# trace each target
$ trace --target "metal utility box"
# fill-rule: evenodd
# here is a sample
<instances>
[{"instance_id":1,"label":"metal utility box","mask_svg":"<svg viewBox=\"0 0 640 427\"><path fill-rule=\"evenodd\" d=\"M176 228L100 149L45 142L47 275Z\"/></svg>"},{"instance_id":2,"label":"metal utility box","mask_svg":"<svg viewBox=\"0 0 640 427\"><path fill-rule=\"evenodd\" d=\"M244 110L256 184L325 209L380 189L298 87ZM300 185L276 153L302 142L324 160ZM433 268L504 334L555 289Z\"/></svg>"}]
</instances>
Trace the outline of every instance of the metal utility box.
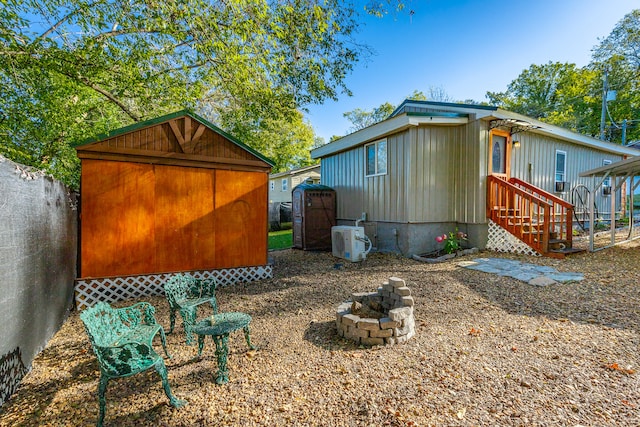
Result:
<instances>
[{"instance_id":1,"label":"metal utility box","mask_svg":"<svg viewBox=\"0 0 640 427\"><path fill-rule=\"evenodd\" d=\"M333 256L345 259L353 262L357 262L365 260L368 251L365 251L365 228L360 226L334 226L332 229L332 252Z\"/></svg>"},{"instance_id":2,"label":"metal utility box","mask_svg":"<svg viewBox=\"0 0 640 427\"><path fill-rule=\"evenodd\" d=\"M336 193L332 188L319 184L308 184L304 183L295 187L292 192L293 248L305 250L332 250L331 228L336 224Z\"/></svg>"}]
</instances>

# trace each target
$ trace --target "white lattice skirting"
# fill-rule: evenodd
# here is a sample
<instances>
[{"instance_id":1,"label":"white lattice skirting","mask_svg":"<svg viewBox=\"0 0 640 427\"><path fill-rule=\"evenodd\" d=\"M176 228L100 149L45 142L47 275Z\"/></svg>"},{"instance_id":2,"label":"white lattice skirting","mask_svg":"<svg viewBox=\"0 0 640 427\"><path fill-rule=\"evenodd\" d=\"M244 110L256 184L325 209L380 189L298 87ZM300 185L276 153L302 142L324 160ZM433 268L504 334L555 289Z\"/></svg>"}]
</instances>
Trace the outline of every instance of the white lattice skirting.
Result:
<instances>
[{"instance_id":1,"label":"white lattice skirting","mask_svg":"<svg viewBox=\"0 0 640 427\"><path fill-rule=\"evenodd\" d=\"M524 254L524 255L541 256L538 252L521 241L504 229L489 219L488 236L488 241L486 247L486 249L498 252Z\"/></svg>"},{"instance_id":2,"label":"white lattice skirting","mask_svg":"<svg viewBox=\"0 0 640 427\"><path fill-rule=\"evenodd\" d=\"M158 274L89 279L76 279L75 292L76 307L79 311L91 306L100 301L104 301L108 303L137 298L164 294L164 284L172 276L179 273ZM209 280L215 279L218 286L226 286L238 283L249 282L271 278L274 274L272 265L244 267L214 270L206 270L185 272L199 279Z\"/></svg>"}]
</instances>

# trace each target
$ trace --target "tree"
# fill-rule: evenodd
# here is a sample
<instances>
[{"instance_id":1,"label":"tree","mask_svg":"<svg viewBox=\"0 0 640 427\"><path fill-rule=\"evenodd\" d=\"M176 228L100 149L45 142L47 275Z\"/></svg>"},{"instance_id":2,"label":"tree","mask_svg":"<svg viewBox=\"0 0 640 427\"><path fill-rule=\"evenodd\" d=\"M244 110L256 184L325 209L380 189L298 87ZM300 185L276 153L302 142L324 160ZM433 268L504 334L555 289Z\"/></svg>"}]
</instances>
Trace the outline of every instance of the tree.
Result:
<instances>
[{"instance_id":1,"label":"tree","mask_svg":"<svg viewBox=\"0 0 640 427\"><path fill-rule=\"evenodd\" d=\"M343 80L366 50L353 42L358 16L352 3L335 0L285 0L275 2L232 0L222 2L203 0L108 0L97 2L90 0L3 0L0 19L0 153L30 165L41 167L69 184L77 185L77 159L71 145L105 131L182 108L197 108L209 101L211 117L225 117L227 125L240 130L241 124L230 123L232 117L244 117L253 112L259 122L262 113L269 112L265 120L272 126L279 120L295 117L304 105L336 98L340 92L350 93Z\"/></svg>"},{"instance_id":2,"label":"tree","mask_svg":"<svg viewBox=\"0 0 640 427\"><path fill-rule=\"evenodd\" d=\"M496 93L488 92L487 96L491 103L528 116L539 119L544 119L552 112L562 107L565 100L562 95L564 89L576 83L576 78L579 71L575 64L555 62L542 65L532 65L521 73L516 79L509 84L506 92Z\"/></svg>"},{"instance_id":3,"label":"tree","mask_svg":"<svg viewBox=\"0 0 640 427\"><path fill-rule=\"evenodd\" d=\"M601 77L606 70L607 74L608 88L617 91L616 100L607 102L606 119L608 132L607 136L609 140L621 142L623 137L623 127L622 123L626 118L628 126L625 130L625 141L640 139L640 76L640 10L634 10L628 14L616 25L612 31L594 50L590 67L598 72ZM600 79L600 88L603 86Z\"/></svg>"},{"instance_id":4,"label":"tree","mask_svg":"<svg viewBox=\"0 0 640 427\"><path fill-rule=\"evenodd\" d=\"M389 118L397 106L395 106L388 102L386 102L371 110L364 110L359 108L343 113L343 117L347 118L352 124L348 132L354 132L372 125ZM414 90L412 94L406 97L406 99L415 100L430 100L442 102L450 102L451 99L443 88L431 86L428 91L429 97L421 91Z\"/></svg>"},{"instance_id":5,"label":"tree","mask_svg":"<svg viewBox=\"0 0 640 427\"><path fill-rule=\"evenodd\" d=\"M594 50L592 57L594 63L606 63L610 58L618 56L623 59L624 65L634 72L637 79L640 70L640 9L637 9L624 16L622 20L617 24L612 31Z\"/></svg>"},{"instance_id":6,"label":"tree","mask_svg":"<svg viewBox=\"0 0 640 427\"><path fill-rule=\"evenodd\" d=\"M392 104L386 102L371 110L365 110L358 108L342 114L353 124L349 131L354 132L372 125L388 118L395 108Z\"/></svg>"},{"instance_id":7,"label":"tree","mask_svg":"<svg viewBox=\"0 0 640 427\"><path fill-rule=\"evenodd\" d=\"M640 88L638 84L640 73L640 10L634 10L623 18L612 31L594 50L591 64L579 69L575 64L552 62L542 65L532 65L509 84L505 92L487 93L487 97L492 104L588 135L599 137L604 74L607 73L608 89L617 91L617 99L606 103L607 139L614 142L622 142L623 134L623 120L627 118L626 141L640 137Z\"/></svg>"},{"instance_id":8,"label":"tree","mask_svg":"<svg viewBox=\"0 0 640 427\"><path fill-rule=\"evenodd\" d=\"M224 112L219 120L229 132L251 147L257 150L275 162L272 173L280 172L297 167L310 165L315 163L310 157L310 152L316 141L312 126L305 120L303 114L297 110L283 118L276 115L264 115L258 118L251 110L245 110L238 108Z\"/></svg>"},{"instance_id":9,"label":"tree","mask_svg":"<svg viewBox=\"0 0 640 427\"><path fill-rule=\"evenodd\" d=\"M430 86L428 89L427 94L425 94L421 91L416 90L410 95L405 99L416 100L428 101L443 102L453 102L453 100L442 86Z\"/></svg>"}]
</instances>

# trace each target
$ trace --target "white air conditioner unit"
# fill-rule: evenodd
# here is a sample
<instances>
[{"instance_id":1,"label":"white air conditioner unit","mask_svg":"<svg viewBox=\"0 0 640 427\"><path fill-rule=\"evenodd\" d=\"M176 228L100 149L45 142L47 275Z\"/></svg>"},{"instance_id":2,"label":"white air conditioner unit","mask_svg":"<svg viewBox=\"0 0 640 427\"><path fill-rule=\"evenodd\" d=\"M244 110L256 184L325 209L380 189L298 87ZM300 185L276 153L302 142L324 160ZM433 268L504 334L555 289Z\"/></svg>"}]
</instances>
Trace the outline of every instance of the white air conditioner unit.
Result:
<instances>
[{"instance_id":1,"label":"white air conditioner unit","mask_svg":"<svg viewBox=\"0 0 640 427\"><path fill-rule=\"evenodd\" d=\"M331 229L332 245L332 255L338 257L354 262L358 262L366 259L365 242L367 239L364 231L364 227L356 226L333 226Z\"/></svg>"}]
</instances>

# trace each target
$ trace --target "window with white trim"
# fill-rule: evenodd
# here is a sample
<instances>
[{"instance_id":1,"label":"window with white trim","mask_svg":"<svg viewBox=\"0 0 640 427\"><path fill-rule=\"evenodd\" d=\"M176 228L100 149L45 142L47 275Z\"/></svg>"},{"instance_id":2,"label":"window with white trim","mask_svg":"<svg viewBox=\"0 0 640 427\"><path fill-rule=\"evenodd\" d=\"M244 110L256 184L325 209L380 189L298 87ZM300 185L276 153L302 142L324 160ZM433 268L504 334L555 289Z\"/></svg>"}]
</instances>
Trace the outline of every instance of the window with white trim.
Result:
<instances>
[{"instance_id":1,"label":"window with white trim","mask_svg":"<svg viewBox=\"0 0 640 427\"><path fill-rule=\"evenodd\" d=\"M603 191L603 192L610 191L611 181L611 177L609 176L603 180L603 185L602 183ZM603 166L606 166L611 164L612 162L611 160L603 159ZM604 190L605 187L609 188L606 190Z\"/></svg>"},{"instance_id":2,"label":"window with white trim","mask_svg":"<svg viewBox=\"0 0 640 427\"><path fill-rule=\"evenodd\" d=\"M565 151L557 150L556 151L555 174L555 182L566 182L566 160L567 154Z\"/></svg>"},{"instance_id":3,"label":"window with white trim","mask_svg":"<svg viewBox=\"0 0 640 427\"><path fill-rule=\"evenodd\" d=\"M370 176L383 175L387 173L387 140L381 140L370 144L365 145L365 176Z\"/></svg>"},{"instance_id":4,"label":"window with white trim","mask_svg":"<svg viewBox=\"0 0 640 427\"><path fill-rule=\"evenodd\" d=\"M288 181L285 177L285 179L282 179L282 191L287 191L288 187Z\"/></svg>"},{"instance_id":5,"label":"window with white trim","mask_svg":"<svg viewBox=\"0 0 640 427\"><path fill-rule=\"evenodd\" d=\"M271 181L270 184L270 190L273 191L275 190L275 181Z\"/></svg>"}]
</instances>

